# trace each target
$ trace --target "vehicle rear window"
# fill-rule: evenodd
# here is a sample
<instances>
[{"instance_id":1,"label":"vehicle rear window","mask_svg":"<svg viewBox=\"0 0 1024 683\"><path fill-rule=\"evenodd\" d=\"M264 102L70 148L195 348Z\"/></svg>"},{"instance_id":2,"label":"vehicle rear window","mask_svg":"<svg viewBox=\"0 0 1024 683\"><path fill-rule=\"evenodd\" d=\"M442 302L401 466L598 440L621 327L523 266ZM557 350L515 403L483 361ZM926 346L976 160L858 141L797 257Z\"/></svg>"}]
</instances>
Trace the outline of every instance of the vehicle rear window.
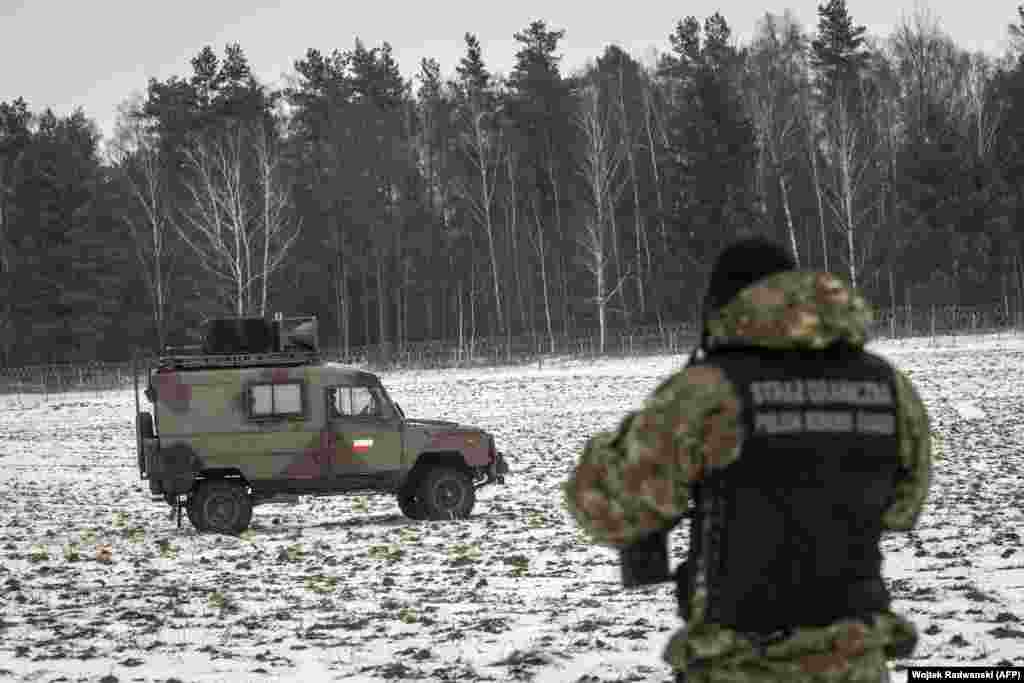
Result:
<instances>
[{"instance_id":1,"label":"vehicle rear window","mask_svg":"<svg viewBox=\"0 0 1024 683\"><path fill-rule=\"evenodd\" d=\"M249 386L249 414L251 418L298 416L303 415L302 389L301 383L288 383L284 384L262 384Z\"/></svg>"}]
</instances>

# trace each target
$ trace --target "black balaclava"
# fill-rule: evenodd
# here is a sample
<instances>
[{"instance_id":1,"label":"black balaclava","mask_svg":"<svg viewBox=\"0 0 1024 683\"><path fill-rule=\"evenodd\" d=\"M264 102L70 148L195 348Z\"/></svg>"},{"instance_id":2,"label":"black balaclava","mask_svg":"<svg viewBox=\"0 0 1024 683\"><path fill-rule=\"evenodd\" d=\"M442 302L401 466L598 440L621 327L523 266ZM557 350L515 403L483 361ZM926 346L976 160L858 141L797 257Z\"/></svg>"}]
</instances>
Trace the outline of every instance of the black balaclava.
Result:
<instances>
[{"instance_id":1,"label":"black balaclava","mask_svg":"<svg viewBox=\"0 0 1024 683\"><path fill-rule=\"evenodd\" d=\"M704 302L705 315L724 306L744 288L770 275L780 272L795 270L797 266L789 252L776 242L759 237L739 241L725 248L719 255L713 268Z\"/></svg>"}]
</instances>

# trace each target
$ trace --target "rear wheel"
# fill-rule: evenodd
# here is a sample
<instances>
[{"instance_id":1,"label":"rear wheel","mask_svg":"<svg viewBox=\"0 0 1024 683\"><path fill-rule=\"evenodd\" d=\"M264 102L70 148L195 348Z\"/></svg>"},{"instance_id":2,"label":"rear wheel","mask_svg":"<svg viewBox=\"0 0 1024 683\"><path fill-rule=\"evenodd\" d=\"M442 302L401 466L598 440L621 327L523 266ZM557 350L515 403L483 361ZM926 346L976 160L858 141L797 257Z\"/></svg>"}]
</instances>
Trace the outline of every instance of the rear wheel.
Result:
<instances>
[{"instance_id":1,"label":"rear wheel","mask_svg":"<svg viewBox=\"0 0 1024 683\"><path fill-rule=\"evenodd\" d=\"M155 431L153 417L149 412L140 412L138 415L138 430L142 439L148 439L155 438Z\"/></svg>"},{"instance_id":2,"label":"rear wheel","mask_svg":"<svg viewBox=\"0 0 1024 683\"><path fill-rule=\"evenodd\" d=\"M187 511L189 519L198 531L236 535L246 530L251 522L253 508L252 499L243 482L237 479L212 479L200 481L195 493L189 498Z\"/></svg>"},{"instance_id":3,"label":"rear wheel","mask_svg":"<svg viewBox=\"0 0 1024 683\"><path fill-rule=\"evenodd\" d=\"M417 490L417 498L427 518L433 520L461 519L469 516L475 503L475 489L468 474L456 468L435 466L424 473Z\"/></svg>"},{"instance_id":4,"label":"rear wheel","mask_svg":"<svg viewBox=\"0 0 1024 683\"><path fill-rule=\"evenodd\" d=\"M200 527L200 523L196 515L195 508L192 504L191 496L185 507L185 510L189 521L197 531L204 531Z\"/></svg>"},{"instance_id":5,"label":"rear wheel","mask_svg":"<svg viewBox=\"0 0 1024 683\"><path fill-rule=\"evenodd\" d=\"M149 412L141 412L137 414L137 428L138 434L137 451L137 458L140 474L146 475L147 464L144 444L146 440L155 438L155 433L153 417Z\"/></svg>"}]
</instances>

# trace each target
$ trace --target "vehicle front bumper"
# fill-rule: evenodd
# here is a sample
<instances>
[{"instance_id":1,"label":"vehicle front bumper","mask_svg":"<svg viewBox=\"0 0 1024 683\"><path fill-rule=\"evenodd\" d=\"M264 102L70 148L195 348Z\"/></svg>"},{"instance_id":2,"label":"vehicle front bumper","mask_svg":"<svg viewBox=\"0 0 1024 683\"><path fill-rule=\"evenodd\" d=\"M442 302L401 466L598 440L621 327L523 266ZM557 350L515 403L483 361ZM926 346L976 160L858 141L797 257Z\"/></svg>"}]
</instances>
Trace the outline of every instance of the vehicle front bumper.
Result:
<instances>
[{"instance_id":1,"label":"vehicle front bumper","mask_svg":"<svg viewBox=\"0 0 1024 683\"><path fill-rule=\"evenodd\" d=\"M486 479L476 486L478 488L492 483L505 484L505 476L509 471L509 467L503 454L499 452L495 452L492 462L487 466L486 475Z\"/></svg>"}]
</instances>

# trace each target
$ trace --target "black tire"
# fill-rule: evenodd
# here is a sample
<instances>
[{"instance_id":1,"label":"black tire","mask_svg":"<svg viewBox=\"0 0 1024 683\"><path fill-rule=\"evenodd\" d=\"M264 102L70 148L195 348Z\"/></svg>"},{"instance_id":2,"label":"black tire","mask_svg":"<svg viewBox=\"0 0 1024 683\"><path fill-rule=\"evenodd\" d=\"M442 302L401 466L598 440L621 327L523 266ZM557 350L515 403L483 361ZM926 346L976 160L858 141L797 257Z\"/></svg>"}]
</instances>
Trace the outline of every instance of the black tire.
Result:
<instances>
[{"instance_id":1,"label":"black tire","mask_svg":"<svg viewBox=\"0 0 1024 683\"><path fill-rule=\"evenodd\" d=\"M426 513L417 496L404 491L399 491L396 496L399 507L402 513L410 519L419 521L426 519Z\"/></svg>"},{"instance_id":2,"label":"black tire","mask_svg":"<svg viewBox=\"0 0 1024 683\"><path fill-rule=\"evenodd\" d=\"M188 500L188 517L198 531L235 535L240 534L248 528L251 521L253 509L252 499L242 481L237 479L211 479L200 482L195 493Z\"/></svg>"},{"instance_id":3,"label":"black tire","mask_svg":"<svg viewBox=\"0 0 1024 683\"><path fill-rule=\"evenodd\" d=\"M153 418L152 414L145 412L140 412L137 416L137 429L138 433L137 448L137 462L141 476L147 474L147 467L145 449L143 445L145 440L155 438L155 434Z\"/></svg>"},{"instance_id":4,"label":"black tire","mask_svg":"<svg viewBox=\"0 0 1024 683\"><path fill-rule=\"evenodd\" d=\"M147 412L140 412L138 415L138 429L142 439L148 439L155 438L155 433L153 417L151 413Z\"/></svg>"},{"instance_id":5,"label":"black tire","mask_svg":"<svg viewBox=\"0 0 1024 683\"><path fill-rule=\"evenodd\" d=\"M190 497L185 507L185 511L189 521L196 530L201 532L205 529L200 529L200 523L196 515L196 509L192 503L192 497Z\"/></svg>"},{"instance_id":6,"label":"black tire","mask_svg":"<svg viewBox=\"0 0 1024 683\"><path fill-rule=\"evenodd\" d=\"M468 473L452 467L434 466L427 470L421 478L417 491L417 498L427 518L433 520L463 519L469 516L475 504L475 489Z\"/></svg>"}]
</instances>

